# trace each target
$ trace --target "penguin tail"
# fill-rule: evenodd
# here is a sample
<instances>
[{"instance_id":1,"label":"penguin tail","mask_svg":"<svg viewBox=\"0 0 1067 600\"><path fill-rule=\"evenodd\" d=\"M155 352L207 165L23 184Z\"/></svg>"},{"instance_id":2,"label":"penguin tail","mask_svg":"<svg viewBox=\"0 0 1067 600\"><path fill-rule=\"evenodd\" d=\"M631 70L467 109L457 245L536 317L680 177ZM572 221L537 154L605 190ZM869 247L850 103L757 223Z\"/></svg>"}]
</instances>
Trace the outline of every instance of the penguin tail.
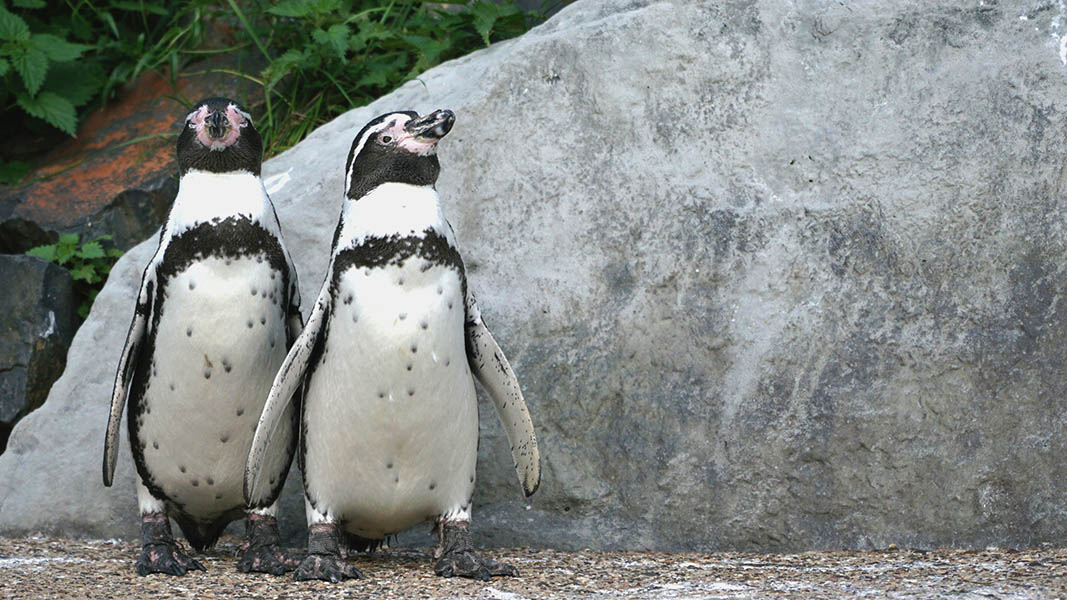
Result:
<instances>
[{"instance_id":1,"label":"penguin tail","mask_svg":"<svg viewBox=\"0 0 1067 600\"><path fill-rule=\"evenodd\" d=\"M221 519L207 523L198 522L185 515L174 517L190 546L198 552L202 552L214 546L231 519Z\"/></svg>"}]
</instances>

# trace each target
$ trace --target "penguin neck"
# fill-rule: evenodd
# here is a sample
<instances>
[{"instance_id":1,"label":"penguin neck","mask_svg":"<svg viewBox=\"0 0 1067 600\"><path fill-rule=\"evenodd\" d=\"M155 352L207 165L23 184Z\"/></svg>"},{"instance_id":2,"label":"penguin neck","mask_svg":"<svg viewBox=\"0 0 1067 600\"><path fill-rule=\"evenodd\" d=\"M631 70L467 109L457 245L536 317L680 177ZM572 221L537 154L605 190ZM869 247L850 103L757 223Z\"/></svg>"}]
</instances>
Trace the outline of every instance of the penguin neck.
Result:
<instances>
[{"instance_id":1,"label":"penguin neck","mask_svg":"<svg viewBox=\"0 0 1067 600\"><path fill-rule=\"evenodd\" d=\"M178 193L171 212L171 223L178 229L185 229L202 223L234 216L242 216L258 222L268 209L268 199L260 177L248 171L221 173L193 170L185 173L180 179Z\"/></svg>"},{"instance_id":2,"label":"penguin neck","mask_svg":"<svg viewBox=\"0 0 1067 600\"><path fill-rule=\"evenodd\" d=\"M429 228L443 234L447 228L437 192L432 185L421 186L403 183L388 182L381 184L356 200L346 200L343 205L336 246L337 250L360 245L367 237L381 237L418 235Z\"/></svg>"}]
</instances>

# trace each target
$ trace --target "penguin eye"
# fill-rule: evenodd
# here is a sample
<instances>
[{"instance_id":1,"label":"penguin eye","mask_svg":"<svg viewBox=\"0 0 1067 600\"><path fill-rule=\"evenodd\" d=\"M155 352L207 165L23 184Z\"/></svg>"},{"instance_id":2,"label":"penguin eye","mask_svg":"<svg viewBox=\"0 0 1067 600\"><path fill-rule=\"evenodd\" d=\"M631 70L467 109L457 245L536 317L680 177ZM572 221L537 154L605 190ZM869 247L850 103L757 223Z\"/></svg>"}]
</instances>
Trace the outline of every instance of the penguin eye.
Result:
<instances>
[{"instance_id":1,"label":"penguin eye","mask_svg":"<svg viewBox=\"0 0 1067 600\"><path fill-rule=\"evenodd\" d=\"M391 142L392 141L392 137L388 135L386 135L381 138L382 143L386 143L387 144Z\"/></svg>"}]
</instances>

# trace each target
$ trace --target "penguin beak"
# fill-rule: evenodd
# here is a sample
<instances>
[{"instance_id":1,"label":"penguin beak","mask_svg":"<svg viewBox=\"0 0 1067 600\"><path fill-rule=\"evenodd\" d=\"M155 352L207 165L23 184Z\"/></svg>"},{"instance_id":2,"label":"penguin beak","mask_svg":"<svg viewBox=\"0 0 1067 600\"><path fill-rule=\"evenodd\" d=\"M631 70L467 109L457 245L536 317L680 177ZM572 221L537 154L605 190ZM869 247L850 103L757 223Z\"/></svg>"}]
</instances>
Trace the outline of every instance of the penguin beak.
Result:
<instances>
[{"instance_id":1,"label":"penguin beak","mask_svg":"<svg viewBox=\"0 0 1067 600\"><path fill-rule=\"evenodd\" d=\"M209 137L213 139L222 139L229 133L230 127L230 123L227 117L220 111L210 114L205 120L205 125Z\"/></svg>"},{"instance_id":2,"label":"penguin beak","mask_svg":"<svg viewBox=\"0 0 1067 600\"><path fill-rule=\"evenodd\" d=\"M404 130L422 141L433 142L439 140L449 133L455 121L455 114L450 110L437 110L423 117L408 121Z\"/></svg>"}]
</instances>

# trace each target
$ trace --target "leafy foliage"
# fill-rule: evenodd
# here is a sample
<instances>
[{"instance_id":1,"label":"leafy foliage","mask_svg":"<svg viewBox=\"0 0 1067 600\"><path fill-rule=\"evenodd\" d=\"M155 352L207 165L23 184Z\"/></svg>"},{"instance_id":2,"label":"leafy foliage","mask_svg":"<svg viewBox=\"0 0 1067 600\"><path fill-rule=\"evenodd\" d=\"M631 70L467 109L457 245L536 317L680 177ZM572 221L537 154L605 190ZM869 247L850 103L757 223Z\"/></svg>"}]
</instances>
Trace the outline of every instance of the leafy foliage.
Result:
<instances>
[{"instance_id":1,"label":"leafy foliage","mask_svg":"<svg viewBox=\"0 0 1067 600\"><path fill-rule=\"evenodd\" d=\"M166 67L173 78L195 67L194 63L213 53L255 52L266 58L266 68L260 73L232 73L263 85L266 101L259 124L270 156L296 143L313 128L347 110L378 97L433 66L499 40L519 35L543 17L543 13L526 13L512 0L451 0L429 3L418 0L197 0L182 2L155 0L13 0L10 9L0 0L0 106L6 119L13 108L73 136L81 116L95 100L105 103L119 88L146 71ZM220 36L230 45L220 49Z\"/></svg>"},{"instance_id":2,"label":"leafy foliage","mask_svg":"<svg viewBox=\"0 0 1067 600\"><path fill-rule=\"evenodd\" d=\"M137 1L94 2L90 0L15 0L9 9L0 1L0 108L0 115L9 120L15 108L71 136L75 135L78 122L94 99L99 105L112 97L120 86L133 80L146 70L169 67L174 76L187 61L182 54L202 44L206 1L198 0L188 3ZM33 123L27 123L24 130L34 131Z\"/></svg>"},{"instance_id":3,"label":"leafy foliage","mask_svg":"<svg viewBox=\"0 0 1067 600\"><path fill-rule=\"evenodd\" d=\"M412 0L280 0L254 18L246 18L246 33L269 60L260 80L268 96L261 128L269 155L295 144L314 128L346 110L367 103L437 64L497 41L520 35L544 16L540 13L526 13L513 1L497 3L487 0L424 3Z\"/></svg>"},{"instance_id":4,"label":"leafy foliage","mask_svg":"<svg viewBox=\"0 0 1067 600\"><path fill-rule=\"evenodd\" d=\"M26 253L55 263L68 269L74 281L74 294L80 301L77 311L81 318L86 318L93 301L103 285L112 267L123 252L114 248L105 248L104 244L113 238L108 234L80 244L80 236L76 234L63 234L55 244L44 245L31 248Z\"/></svg>"},{"instance_id":5,"label":"leafy foliage","mask_svg":"<svg viewBox=\"0 0 1067 600\"><path fill-rule=\"evenodd\" d=\"M10 96L14 96L18 105L29 115L38 118L71 135L75 133L77 118L75 108L89 100L84 93L66 93L68 82L79 88L85 88L93 83L73 69L58 69L50 74L54 66L67 65L80 58L89 46L69 41L58 32L47 32L42 24L35 32L23 17L0 5L0 78L3 82L0 100L7 104ZM22 0L15 5L30 10L43 8L44 2ZM46 83L50 84L47 90L43 89Z\"/></svg>"}]
</instances>

